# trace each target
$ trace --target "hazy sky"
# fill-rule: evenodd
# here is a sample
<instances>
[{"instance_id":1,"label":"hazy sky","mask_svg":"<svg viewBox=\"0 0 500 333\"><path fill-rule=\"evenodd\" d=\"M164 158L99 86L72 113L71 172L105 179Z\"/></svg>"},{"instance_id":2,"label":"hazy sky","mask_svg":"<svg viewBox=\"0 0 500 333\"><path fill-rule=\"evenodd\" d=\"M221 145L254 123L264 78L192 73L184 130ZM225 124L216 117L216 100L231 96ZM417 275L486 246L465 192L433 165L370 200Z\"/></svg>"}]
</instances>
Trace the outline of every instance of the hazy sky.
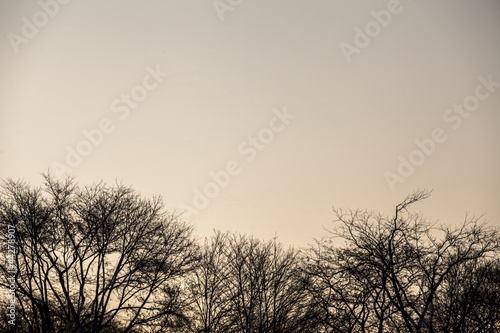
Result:
<instances>
[{"instance_id":1,"label":"hazy sky","mask_svg":"<svg viewBox=\"0 0 500 333\"><path fill-rule=\"evenodd\" d=\"M178 0L59 0L3 0L0 6L0 178L23 178L33 184L41 184L41 173L50 169L56 176L61 169L76 176L79 183L123 181L147 197L161 193L168 209L187 210L184 216L196 226L198 236L206 236L214 229L238 231L269 239L276 234L285 244L304 245L324 233L334 217L331 206L392 212L394 206L415 189L432 189L433 196L417 207L430 219L451 225L462 221L467 213L484 216L492 225L500 226L500 1L426 0L377 1L259 0L182 1Z\"/></svg>"}]
</instances>

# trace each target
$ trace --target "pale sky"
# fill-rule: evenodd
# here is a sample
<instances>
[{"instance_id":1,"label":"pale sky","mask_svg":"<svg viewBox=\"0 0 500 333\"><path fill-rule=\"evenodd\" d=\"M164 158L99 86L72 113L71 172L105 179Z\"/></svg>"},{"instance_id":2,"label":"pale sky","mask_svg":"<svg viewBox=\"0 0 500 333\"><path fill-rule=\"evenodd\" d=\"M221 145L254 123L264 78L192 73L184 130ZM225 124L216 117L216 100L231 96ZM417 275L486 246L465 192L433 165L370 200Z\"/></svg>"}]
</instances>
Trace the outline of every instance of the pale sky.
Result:
<instances>
[{"instance_id":1,"label":"pale sky","mask_svg":"<svg viewBox=\"0 0 500 333\"><path fill-rule=\"evenodd\" d=\"M325 234L323 227L330 227L334 216L331 206L364 209L392 213L395 205L415 189L433 189L432 197L415 207L431 220L451 225L463 221L467 213L478 215L500 228L500 1L428 0L375 1L259 0L182 1L178 0L58 0L3 0L0 6L0 178L25 179L36 186L42 183L40 174L56 166L75 176L80 184L121 181L147 196L162 195L168 210L196 208L183 216L195 226L197 237L209 236L213 229L237 231L268 239L277 234L282 243L302 246ZM82 152L81 160L68 165L68 149ZM233 174L225 173L218 186L210 176L228 168ZM412 160L412 173L400 165L401 159ZM94 133L93 144L83 132ZM427 144L422 148L417 147L416 139ZM208 196L204 202L196 193Z\"/></svg>"}]
</instances>

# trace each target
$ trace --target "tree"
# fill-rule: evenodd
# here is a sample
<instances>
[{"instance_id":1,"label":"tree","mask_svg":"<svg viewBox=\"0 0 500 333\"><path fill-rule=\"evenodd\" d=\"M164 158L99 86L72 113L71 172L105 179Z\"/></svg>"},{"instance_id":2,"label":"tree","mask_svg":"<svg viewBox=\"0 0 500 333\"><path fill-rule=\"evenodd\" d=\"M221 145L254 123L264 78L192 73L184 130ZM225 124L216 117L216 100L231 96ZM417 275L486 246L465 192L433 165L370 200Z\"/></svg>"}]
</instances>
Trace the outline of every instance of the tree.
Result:
<instances>
[{"instance_id":1,"label":"tree","mask_svg":"<svg viewBox=\"0 0 500 333\"><path fill-rule=\"evenodd\" d=\"M446 278L444 282L444 287L437 296L435 309L436 315L436 331L469 332L496 332L500 331L500 260L475 260L463 265L454 268Z\"/></svg>"},{"instance_id":2,"label":"tree","mask_svg":"<svg viewBox=\"0 0 500 333\"><path fill-rule=\"evenodd\" d=\"M345 332L500 332L500 238L498 230L470 217L456 227L439 226L410 211L410 206L429 197L429 192L416 192L397 205L392 217L365 211L335 209L336 225L326 236L307 250L286 249L275 239L265 242L250 236L217 232L198 246L192 238L192 229L173 213L166 212L160 198L144 199L131 189L121 185L111 187L103 184L80 187L71 179L57 181L47 174L43 187L33 187L21 181L6 180L0 190L0 225L5 231L0 238L8 259L0 262L1 286L7 290L0 298L0 307L7 309L15 295L16 327L8 324L10 313L0 312L0 330L7 332L149 332L244 333Z\"/></svg>"},{"instance_id":3,"label":"tree","mask_svg":"<svg viewBox=\"0 0 500 333\"><path fill-rule=\"evenodd\" d=\"M413 204L427 198L429 192L419 191L409 196L396 207L394 216L390 218L372 212L336 209L338 227L330 233L330 237L320 241L306 253L306 272L313 282L309 288L319 307L323 309L324 327L332 331L349 332L359 331L368 332L390 332L394 331L415 332L432 332L437 329L438 317L437 309L439 298L446 290L447 282L456 271L474 262L488 261L498 253L500 246L498 230L482 224L475 218L468 218L456 228L437 226L428 222L419 214L409 212L408 208ZM335 240L345 240L345 247L337 246ZM468 310L465 316L470 316L474 313Z\"/></svg>"},{"instance_id":4,"label":"tree","mask_svg":"<svg viewBox=\"0 0 500 333\"><path fill-rule=\"evenodd\" d=\"M229 286L232 293L230 299L233 310L232 321L236 327L236 331L243 332L296 332L300 326L302 317L306 308L307 295L297 276L298 267L297 252L293 250L284 250L281 245L275 240L271 242L262 243L254 238L242 236L234 236L229 240L228 253L228 261L230 265L229 274Z\"/></svg>"},{"instance_id":5,"label":"tree","mask_svg":"<svg viewBox=\"0 0 500 333\"><path fill-rule=\"evenodd\" d=\"M194 312L195 332L276 332L314 332L310 306L310 299L304 287L304 280L300 273L300 261L296 250L287 250L275 239L269 242L263 242L248 236L217 232L210 240L206 240L202 250L201 263L190 284L195 305Z\"/></svg>"},{"instance_id":6,"label":"tree","mask_svg":"<svg viewBox=\"0 0 500 333\"><path fill-rule=\"evenodd\" d=\"M188 280L188 288L190 292L192 301L192 312L194 319L193 326L193 332L217 333L228 332L230 328L229 317L231 312L230 299L230 291L228 287L228 278L229 264L227 260L227 245L228 235L217 231L214 236L209 239L206 237L204 243L200 250L200 260L196 269Z\"/></svg>"},{"instance_id":7,"label":"tree","mask_svg":"<svg viewBox=\"0 0 500 333\"><path fill-rule=\"evenodd\" d=\"M178 327L188 322L184 312L185 304L179 290L181 279L192 270L197 259L191 228L184 223L174 214L165 212L161 198L143 199L131 189L122 185L112 187L100 184L80 188L70 179L58 181L46 174L44 186L40 188L32 188L27 183L8 180L4 182L0 196L0 224L4 231L10 225L15 227L16 251L15 264L17 271L15 278L18 303L17 314L19 322L30 332L58 332L67 328L82 332L112 332L167 331L168 327ZM2 261L0 269L5 275L10 268ZM1 279L1 286L8 288L7 279Z\"/></svg>"}]
</instances>

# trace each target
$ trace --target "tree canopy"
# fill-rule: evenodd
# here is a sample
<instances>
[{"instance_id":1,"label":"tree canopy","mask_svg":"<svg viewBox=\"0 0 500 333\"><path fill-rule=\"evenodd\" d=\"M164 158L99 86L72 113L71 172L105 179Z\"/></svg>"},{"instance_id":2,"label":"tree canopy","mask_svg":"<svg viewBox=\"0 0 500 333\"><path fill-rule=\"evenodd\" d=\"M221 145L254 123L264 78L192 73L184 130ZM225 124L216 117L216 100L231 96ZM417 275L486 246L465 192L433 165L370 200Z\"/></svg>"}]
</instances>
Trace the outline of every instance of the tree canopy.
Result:
<instances>
[{"instance_id":1,"label":"tree canopy","mask_svg":"<svg viewBox=\"0 0 500 333\"><path fill-rule=\"evenodd\" d=\"M335 220L324 235L307 248L285 248L276 238L266 241L235 233L215 231L212 236L198 241L193 237L193 229L174 212L168 212L160 197L143 198L131 188L118 184L111 186L100 183L81 187L72 178L61 182L46 174L43 186L35 187L21 181L5 180L0 190L0 221L3 253L11 255L0 263L0 286L7 291L0 296L0 330L22 332L211 332L274 332L500 332L500 236L498 230L473 217L451 226L433 224L410 208L430 195L425 191L415 192L396 205L392 217L362 210L333 209ZM13 301L15 305L15 327L6 309ZM10 292L15 285L14 301Z\"/></svg>"}]
</instances>

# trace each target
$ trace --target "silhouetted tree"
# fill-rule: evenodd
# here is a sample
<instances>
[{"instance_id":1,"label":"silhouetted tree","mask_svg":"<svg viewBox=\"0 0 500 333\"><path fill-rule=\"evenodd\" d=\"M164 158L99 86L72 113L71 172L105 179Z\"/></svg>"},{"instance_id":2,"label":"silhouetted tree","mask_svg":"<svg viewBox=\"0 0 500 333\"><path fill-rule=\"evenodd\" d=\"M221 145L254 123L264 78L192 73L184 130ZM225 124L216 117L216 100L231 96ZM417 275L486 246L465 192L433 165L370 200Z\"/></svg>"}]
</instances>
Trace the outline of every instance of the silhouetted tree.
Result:
<instances>
[{"instance_id":1,"label":"silhouetted tree","mask_svg":"<svg viewBox=\"0 0 500 333\"><path fill-rule=\"evenodd\" d=\"M297 332L300 328L302 318L306 308L307 296L298 276L299 261L295 250L284 250L276 240L266 243L262 243L254 238L242 236L233 236L229 241L228 251L229 275L229 284L232 294L230 299L233 310L232 321L238 332Z\"/></svg>"},{"instance_id":2,"label":"silhouetted tree","mask_svg":"<svg viewBox=\"0 0 500 333\"><path fill-rule=\"evenodd\" d=\"M80 188L71 180L57 181L47 174L43 188L32 188L26 183L9 180L4 182L0 196L0 225L3 230L7 230L7 225L15 226L16 248L17 252L15 261L18 272L16 276L18 307L18 324L26 328L27 332L57 332L68 330L87 332L111 332L168 331L168 325L178 327L188 321L184 311L185 303L179 292L182 278L192 269L197 259L191 229L172 214L165 212L160 198L143 199L131 189L120 185L112 187L101 184ZM0 270L6 274L9 269L5 262L0 262ZM6 279L1 279L1 285L8 288Z\"/></svg>"},{"instance_id":3,"label":"silhouetted tree","mask_svg":"<svg viewBox=\"0 0 500 333\"><path fill-rule=\"evenodd\" d=\"M223 234L219 232L205 242L200 266L190 284L195 304L196 332L306 332L313 322L309 317L311 312L308 307L310 303L299 268L300 264L297 251L284 249L277 241L263 242L251 237L232 234Z\"/></svg>"},{"instance_id":4,"label":"silhouetted tree","mask_svg":"<svg viewBox=\"0 0 500 333\"><path fill-rule=\"evenodd\" d=\"M437 227L428 222L419 215L408 211L409 206L428 197L430 193L421 191L410 195L396 207L394 216L390 218L369 212L356 210L335 210L339 226L331 232L331 236L319 242L307 252L305 268L312 281L309 289L318 305L323 311L324 328L330 331L349 332L391 332L395 331L410 332L435 332L439 323L437 309L440 296L452 291L447 282L456 271L474 262L484 260L498 253L500 241L498 231L479 223L477 219L468 219L457 228ZM345 246L340 247L336 240L345 240ZM469 317L473 315L474 311L467 311L464 315Z\"/></svg>"},{"instance_id":5,"label":"silhouetted tree","mask_svg":"<svg viewBox=\"0 0 500 333\"><path fill-rule=\"evenodd\" d=\"M443 289L438 293L435 307L436 331L463 332L500 332L500 260L487 260L481 259L469 262L466 264L454 267L444 281Z\"/></svg>"},{"instance_id":6,"label":"silhouetted tree","mask_svg":"<svg viewBox=\"0 0 500 333\"><path fill-rule=\"evenodd\" d=\"M397 205L392 218L366 211L334 209L337 224L326 237L302 252L284 248L276 239L266 242L244 235L217 232L199 245L194 242L191 229L175 215L164 211L160 198L143 199L131 189L120 185L112 187L100 184L80 188L72 180L56 181L47 174L43 188L34 188L23 182L5 181L0 191L0 226L5 232L0 237L6 253L15 246L16 253L0 263L0 286L8 290L13 278L16 286L16 327L8 324L10 318L4 310L0 311L0 332L92 332L119 333L194 332L198 333L423 332L500 332L500 237L497 229L488 227L475 218L467 218L457 227L435 226L420 215L409 211L410 206L428 197L428 192L416 192ZM6 310L10 297L4 293L0 298L0 307Z\"/></svg>"},{"instance_id":7,"label":"silhouetted tree","mask_svg":"<svg viewBox=\"0 0 500 333\"><path fill-rule=\"evenodd\" d=\"M193 332L209 332L213 333L228 332L230 328L229 317L231 309L230 300L230 291L228 287L228 276L229 264L227 261L227 235L217 231L214 236L210 238L205 238L204 243L200 249L200 260L197 268L193 273L188 280L188 288L191 294L192 304L192 313L194 318L193 327Z\"/></svg>"}]
</instances>

